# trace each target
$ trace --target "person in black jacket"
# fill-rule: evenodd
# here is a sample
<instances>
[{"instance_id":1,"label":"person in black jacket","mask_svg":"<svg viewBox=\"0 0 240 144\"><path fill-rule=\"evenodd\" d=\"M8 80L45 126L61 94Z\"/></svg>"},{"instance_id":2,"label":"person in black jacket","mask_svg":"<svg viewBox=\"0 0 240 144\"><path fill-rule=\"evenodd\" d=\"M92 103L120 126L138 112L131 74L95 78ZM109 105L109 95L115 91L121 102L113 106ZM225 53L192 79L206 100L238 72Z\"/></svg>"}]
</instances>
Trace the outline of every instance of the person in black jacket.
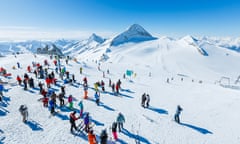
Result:
<instances>
[{"instance_id":1,"label":"person in black jacket","mask_svg":"<svg viewBox=\"0 0 240 144\"><path fill-rule=\"evenodd\" d=\"M179 104L177 107L177 108L176 112L174 116L175 121L178 123L180 123L180 118L179 117L182 110L183 110L180 106Z\"/></svg>"},{"instance_id":2,"label":"person in black jacket","mask_svg":"<svg viewBox=\"0 0 240 144\"><path fill-rule=\"evenodd\" d=\"M75 110L74 112L70 114L70 119L71 129L70 129L72 133L73 131L73 127L76 131L77 129L75 122L75 121L79 119L81 117L77 117L75 116L76 112Z\"/></svg>"},{"instance_id":3,"label":"person in black jacket","mask_svg":"<svg viewBox=\"0 0 240 144\"><path fill-rule=\"evenodd\" d=\"M112 127L112 133L115 141L116 140L118 139L117 134L117 122L113 122Z\"/></svg>"},{"instance_id":4,"label":"person in black jacket","mask_svg":"<svg viewBox=\"0 0 240 144\"><path fill-rule=\"evenodd\" d=\"M107 144L108 135L106 131L106 129L102 130L102 131L100 135L100 144Z\"/></svg>"}]
</instances>

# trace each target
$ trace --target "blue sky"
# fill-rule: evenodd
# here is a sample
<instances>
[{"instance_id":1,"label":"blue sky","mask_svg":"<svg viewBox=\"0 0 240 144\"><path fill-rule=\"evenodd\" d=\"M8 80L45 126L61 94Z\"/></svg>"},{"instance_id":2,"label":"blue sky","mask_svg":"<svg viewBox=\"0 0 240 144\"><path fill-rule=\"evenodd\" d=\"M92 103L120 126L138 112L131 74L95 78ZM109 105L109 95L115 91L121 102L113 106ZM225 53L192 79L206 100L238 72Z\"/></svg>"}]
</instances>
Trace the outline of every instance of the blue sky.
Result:
<instances>
[{"instance_id":1,"label":"blue sky","mask_svg":"<svg viewBox=\"0 0 240 144\"><path fill-rule=\"evenodd\" d=\"M83 37L89 35L94 32L98 34L108 36L116 34L123 31L133 23L138 23L151 33L176 37L183 36L188 34L196 36L230 36L235 37L240 36L240 0L155 0L0 0L0 38L9 37L11 38L32 35L31 37L67 37L65 38Z\"/></svg>"}]
</instances>

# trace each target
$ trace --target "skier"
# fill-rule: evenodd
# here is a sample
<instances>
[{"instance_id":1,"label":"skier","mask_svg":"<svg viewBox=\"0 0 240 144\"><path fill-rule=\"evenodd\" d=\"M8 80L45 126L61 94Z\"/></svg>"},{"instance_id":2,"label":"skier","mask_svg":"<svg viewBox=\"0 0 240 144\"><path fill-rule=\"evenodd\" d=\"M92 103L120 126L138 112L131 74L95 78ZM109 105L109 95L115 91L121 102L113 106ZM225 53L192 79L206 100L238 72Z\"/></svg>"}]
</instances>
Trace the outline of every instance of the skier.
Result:
<instances>
[{"instance_id":1,"label":"skier","mask_svg":"<svg viewBox=\"0 0 240 144\"><path fill-rule=\"evenodd\" d=\"M115 93L115 84L113 82L112 87L112 92Z\"/></svg>"},{"instance_id":2,"label":"skier","mask_svg":"<svg viewBox=\"0 0 240 144\"><path fill-rule=\"evenodd\" d=\"M93 130L90 130L88 133L88 138L89 144L97 144L98 143L96 139L96 136L93 132Z\"/></svg>"},{"instance_id":3,"label":"skier","mask_svg":"<svg viewBox=\"0 0 240 144\"><path fill-rule=\"evenodd\" d=\"M28 72L31 73L31 66L28 66L27 69Z\"/></svg>"},{"instance_id":4,"label":"skier","mask_svg":"<svg viewBox=\"0 0 240 144\"><path fill-rule=\"evenodd\" d=\"M80 68L80 74L82 74L82 72L83 68L81 66Z\"/></svg>"},{"instance_id":5,"label":"skier","mask_svg":"<svg viewBox=\"0 0 240 144\"><path fill-rule=\"evenodd\" d=\"M95 95L96 103L99 107L100 99L100 92L96 91L94 97Z\"/></svg>"},{"instance_id":6,"label":"skier","mask_svg":"<svg viewBox=\"0 0 240 144\"><path fill-rule=\"evenodd\" d=\"M28 82L29 83L29 87L32 88L34 88L34 81L32 77L31 77Z\"/></svg>"},{"instance_id":7,"label":"skier","mask_svg":"<svg viewBox=\"0 0 240 144\"><path fill-rule=\"evenodd\" d=\"M146 96L146 106L144 106L148 108L149 107L150 97L148 93Z\"/></svg>"},{"instance_id":8,"label":"skier","mask_svg":"<svg viewBox=\"0 0 240 144\"><path fill-rule=\"evenodd\" d=\"M108 135L106 129L102 130L102 131L100 135L100 144L107 144Z\"/></svg>"},{"instance_id":9,"label":"skier","mask_svg":"<svg viewBox=\"0 0 240 144\"><path fill-rule=\"evenodd\" d=\"M39 88L39 91L40 95L43 89L43 83L41 83L41 80L38 84Z\"/></svg>"},{"instance_id":10,"label":"skier","mask_svg":"<svg viewBox=\"0 0 240 144\"><path fill-rule=\"evenodd\" d=\"M175 121L178 123L180 123L180 118L179 117L182 110L183 110L180 106L179 104L177 107L177 108L176 112L174 116Z\"/></svg>"},{"instance_id":11,"label":"skier","mask_svg":"<svg viewBox=\"0 0 240 144\"><path fill-rule=\"evenodd\" d=\"M37 78L38 74L36 68L33 73L35 74L35 78Z\"/></svg>"},{"instance_id":12,"label":"skier","mask_svg":"<svg viewBox=\"0 0 240 144\"><path fill-rule=\"evenodd\" d=\"M59 97L60 105L60 107L64 105L64 94L62 93L60 93L58 97Z\"/></svg>"},{"instance_id":13,"label":"skier","mask_svg":"<svg viewBox=\"0 0 240 144\"><path fill-rule=\"evenodd\" d=\"M111 87L111 79L109 79L109 87Z\"/></svg>"},{"instance_id":14,"label":"skier","mask_svg":"<svg viewBox=\"0 0 240 144\"><path fill-rule=\"evenodd\" d=\"M120 133L123 128L123 123L125 122L125 118L121 112L120 112L117 117L116 121L118 126L119 131Z\"/></svg>"},{"instance_id":15,"label":"skier","mask_svg":"<svg viewBox=\"0 0 240 144\"><path fill-rule=\"evenodd\" d=\"M53 99L52 98L49 102L50 108L50 112L53 116L55 112L55 103Z\"/></svg>"},{"instance_id":16,"label":"skier","mask_svg":"<svg viewBox=\"0 0 240 144\"><path fill-rule=\"evenodd\" d=\"M145 92L142 96L141 106L145 108L146 95L146 94Z\"/></svg>"},{"instance_id":17,"label":"skier","mask_svg":"<svg viewBox=\"0 0 240 144\"><path fill-rule=\"evenodd\" d=\"M43 104L44 107L48 107L48 102L49 100L47 96L45 95L42 100Z\"/></svg>"},{"instance_id":18,"label":"skier","mask_svg":"<svg viewBox=\"0 0 240 144\"><path fill-rule=\"evenodd\" d=\"M74 73L73 75L72 73L72 82L75 83L76 82L75 77Z\"/></svg>"},{"instance_id":19,"label":"skier","mask_svg":"<svg viewBox=\"0 0 240 144\"><path fill-rule=\"evenodd\" d=\"M82 117L83 111L83 101L81 99L79 103L78 104L78 105L80 108L80 117Z\"/></svg>"},{"instance_id":20,"label":"skier","mask_svg":"<svg viewBox=\"0 0 240 144\"><path fill-rule=\"evenodd\" d=\"M3 91L4 89L3 84L0 84L0 103L2 100L3 95Z\"/></svg>"},{"instance_id":21,"label":"skier","mask_svg":"<svg viewBox=\"0 0 240 144\"><path fill-rule=\"evenodd\" d=\"M22 80L18 74L16 80L17 80L19 85L21 85Z\"/></svg>"},{"instance_id":22,"label":"skier","mask_svg":"<svg viewBox=\"0 0 240 144\"><path fill-rule=\"evenodd\" d=\"M27 90L27 80L28 82L27 78L24 78L23 82L24 84L24 90Z\"/></svg>"},{"instance_id":23,"label":"skier","mask_svg":"<svg viewBox=\"0 0 240 144\"><path fill-rule=\"evenodd\" d=\"M70 114L70 119L71 129L70 130L73 134L73 127L76 131L77 129L75 122L75 121L79 119L80 118L75 116L76 112L75 110L74 112Z\"/></svg>"},{"instance_id":24,"label":"skier","mask_svg":"<svg viewBox=\"0 0 240 144\"><path fill-rule=\"evenodd\" d=\"M116 140L118 139L117 134L117 123L115 122L113 122L112 127L112 133L115 141Z\"/></svg>"},{"instance_id":25,"label":"skier","mask_svg":"<svg viewBox=\"0 0 240 144\"><path fill-rule=\"evenodd\" d=\"M85 76L83 79L84 84L87 84L87 78Z\"/></svg>"},{"instance_id":26,"label":"skier","mask_svg":"<svg viewBox=\"0 0 240 144\"><path fill-rule=\"evenodd\" d=\"M83 84L84 94L84 99L87 99L88 97L88 87L87 83L85 83Z\"/></svg>"},{"instance_id":27,"label":"skier","mask_svg":"<svg viewBox=\"0 0 240 144\"><path fill-rule=\"evenodd\" d=\"M119 84L116 84L116 92L118 96L119 92L119 87L120 89Z\"/></svg>"},{"instance_id":28,"label":"skier","mask_svg":"<svg viewBox=\"0 0 240 144\"><path fill-rule=\"evenodd\" d=\"M69 108L72 109L73 109L73 99L72 95L69 95L68 100L69 104Z\"/></svg>"},{"instance_id":29,"label":"skier","mask_svg":"<svg viewBox=\"0 0 240 144\"><path fill-rule=\"evenodd\" d=\"M90 121L89 117L89 113L87 112L84 118L84 122L85 128L84 127L85 132L87 132L88 134L89 130L89 125Z\"/></svg>"},{"instance_id":30,"label":"skier","mask_svg":"<svg viewBox=\"0 0 240 144\"><path fill-rule=\"evenodd\" d=\"M20 70L20 64L21 63L17 62L17 65Z\"/></svg>"},{"instance_id":31,"label":"skier","mask_svg":"<svg viewBox=\"0 0 240 144\"><path fill-rule=\"evenodd\" d=\"M61 92L64 96L65 94L65 86L61 86Z\"/></svg>"},{"instance_id":32,"label":"skier","mask_svg":"<svg viewBox=\"0 0 240 144\"><path fill-rule=\"evenodd\" d=\"M101 80L101 83L102 91L105 92L105 87L104 86L105 84L103 80Z\"/></svg>"},{"instance_id":33,"label":"skier","mask_svg":"<svg viewBox=\"0 0 240 144\"><path fill-rule=\"evenodd\" d=\"M19 109L19 111L23 117L23 122L26 123L27 122L28 114L28 109L26 105L21 105Z\"/></svg>"}]
</instances>

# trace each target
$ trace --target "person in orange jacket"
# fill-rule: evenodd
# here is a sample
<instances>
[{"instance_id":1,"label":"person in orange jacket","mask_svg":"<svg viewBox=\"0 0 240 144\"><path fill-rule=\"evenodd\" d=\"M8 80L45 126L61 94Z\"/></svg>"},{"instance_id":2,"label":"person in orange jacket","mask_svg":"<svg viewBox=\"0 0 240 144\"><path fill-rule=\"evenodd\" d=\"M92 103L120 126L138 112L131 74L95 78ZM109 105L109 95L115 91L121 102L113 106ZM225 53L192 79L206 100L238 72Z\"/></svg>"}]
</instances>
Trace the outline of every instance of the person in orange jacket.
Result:
<instances>
[{"instance_id":1,"label":"person in orange jacket","mask_svg":"<svg viewBox=\"0 0 240 144\"><path fill-rule=\"evenodd\" d=\"M97 144L96 136L97 135L93 134L93 130L90 130L88 134L88 138L89 144Z\"/></svg>"}]
</instances>

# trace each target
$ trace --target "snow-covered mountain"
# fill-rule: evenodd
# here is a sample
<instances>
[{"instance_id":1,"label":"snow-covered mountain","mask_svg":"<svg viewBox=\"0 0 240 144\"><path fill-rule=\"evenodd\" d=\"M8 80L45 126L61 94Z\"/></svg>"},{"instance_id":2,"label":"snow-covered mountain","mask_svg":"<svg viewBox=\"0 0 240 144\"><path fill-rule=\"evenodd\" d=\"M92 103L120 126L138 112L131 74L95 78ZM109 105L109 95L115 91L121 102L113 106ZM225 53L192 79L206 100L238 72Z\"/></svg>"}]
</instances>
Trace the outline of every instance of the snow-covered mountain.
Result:
<instances>
[{"instance_id":1,"label":"snow-covered mountain","mask_svg":"<svg viewBox=\"0 0 240 144\"><path fill-rule=\"evenodd\" d=\"M135 43L143 41L151 40L156 39L141 26L137 24L134 24L130 26L127 30L122 33L118 35L113 38L110 45L113 46L115 46L129 42L135 42Z\"/></svg>"},{"instance_id":2,"label":"snow-covered mountain","mask_svg":"<svg viewBox=\"0 0 240 144\"><path fill-rule=\"evenodd\" d=\"M69 94L74 96L73 105L79 117L79 110L78 101L83 100L84 108L84 116L88 111L90 114L90 120L93 124L94 133L97 135L98 142L102 130L106 128L108 135L108 144L131 144L139 142L145 144L157 144L161 143L172 144L215 144L213 143L224 144L228 143L235 144L240 144L239 131L240 127L239 123L240 117L236 112L240 107L240 99L239 95L240 86L238 80L240 69L238 62L240 59L240 54L234 51L214 45L208 42L197 39L191 36L175 40L164 37L153 40L136 43L127 43L116 46L110 46L111 40L107 40L103 43L94 48L79 54L75 60L70 60L68 64L65 63L65 59L60 59L61 66L66 68L70 73L70 78L74 73L76 81L74 84L64 83L66 75L62 81L56 72L54 77L57 78L57 85L51 85L51 87L58 95L61 91L60 86L64 86L66 94L64 99L66 103ZM43 96L39 94L38 81L45 83L45 79L36 79L34 73L27 73L27 67L32 65L32 61L43 64L46 59L50 64L48 72L55 72L55 66L50 58L45 55L20 54L15 56L9 55L0 59L0 66L6 69L13 76L7 78L0 76L4 84L3 101L0 105L0 143L15 144L19 143L30 144L36 143L43 144L62 144L76 143L87 144L88 140L85 133L77 133L73 135L70 131L69 115L73 110L69 109L69 103L62 107L59 106L59 100L57 99L56 115L52 116L49 109L43 106L41 99ZM118 133L118 140L114 142L111 130L111 126L120 111L125 117L124 130ZM25 91L22 86L17 85L15 80L17 75L23 78L24 72L34 79L36 88L29 88ZM100 92L100 106L96 105L94 96L95 92L94 88L94 83L103 80L105 83L105 92L102 92L101 87L98 88ZM25 104L28 106L29 116L27 123L22 123L22 118L18 110L19 106ZM110 79L115 83L120 79L122 83L121 86L120 95L116 95L108 85ZM87 76L89 86L88 93L88 99L83 99L83 92L82 79ZM141 105L142 93L146 93L150 95L150 108L144 108ZM177 105L181 106L183 110L180 116L181 123L177 124L174 120ZM197 49L200 45L209 55L204 57ZM107 61L99 61L99 57L105 53L108 57ZM127 70L133 71L133 75L122 79ZM13 66L17 67L17 62L22 66L13 70ZM79 67L83 67L83 74L79 73ZM81 123L82 118L76 121L77 126ZM46 83L43 88L47 89ZM30 67L34 70L36 67Z\"/></svg>"},{"instance_id":3,"label":"snow-covered mountain","mask_svg":"<svg viewBox=\"0 0 240 144\"><path fill-rule=\"evenodd\" d=\"M239 127L240 116L235 112L240 109L239 84L240 66L239 68L240 55L237 51L224 47L223 44L238 45L238 39L197 38L189 35L178 39L174 39L167 37L160 37L156 39L135 42L125 41L117 45L111 45L115 38L104 39L94 34L85 40L73 41L65 40L49 41L1 42L1 53L26 52L15 56L9 55L0 58L0 66L13 75L9 77L0 76L1 81L4 85L3 100L0 104L0 143L14 144L19 143L30 144L34 143L59 144L79 143L84 144L88 143L86 134L80 133L74 135L70 133L69 115L73 111L68 108L69 104L61 107L57 98L56 116L51 116L48 108L43 107L38 85L39 81L44 83L43 87L48 90L44 79L37 79L33 73L28 73L26 68L30 65L33 71L36 67L32 67L32 62L43 64L46 59L49 63L49 68L42 66L50 72L55 72L55 65L47 55L30 54L38 47L55 46L60 48L66 54L71 55L75 57L66 64L65 59L60 59L60 66L70 72L70 78L75 75L76 83L72 84L67 83L66 75L62 80L56 72L57 85L50 86L58 95L61 91L60 86L64 86L66 91L65 102L70 94L74 96L73 105L79 117L79 110L78 101L83 100L84 106L84 113L89 112L94 128L93 128L98 140L102 130L106 129L108 133L108 143L125 144L130 144L138 142L146 144L157 144L161 143L172 144L224 144L228 143L235 144L240 144ZM124 130L118 134L118 141L112 141L111 126L120 111L125 117ZM29 88L25 91L21 85L17 85L16 80L18 74L22 79L25 72L34 79L35 88ZM100 88L100 106L96 106L94 84L102 79L105 83L105 93ZM22 123L22 118L17 108L23 104L27 104L29 112L29 118L27 123ZM122 82L120 94L116 95L108 85L110 80L115 84L119 78ZM150 108L141 107L141 97L144 92L150 94ZM88 93L88 99L83 99L83 89L82 81L83 77L87 77L89 86ZM177 124L173 121L177 105L181 105L183 110L180 116L181 123ZM122 79L126 71L133 71L132 75ZM79 125L83 119L78 119L75 124ZM79 67L83 67L83 74L79 73ZM16 68L19 61L21 68Z\"/></svg>"}]
</instances>

